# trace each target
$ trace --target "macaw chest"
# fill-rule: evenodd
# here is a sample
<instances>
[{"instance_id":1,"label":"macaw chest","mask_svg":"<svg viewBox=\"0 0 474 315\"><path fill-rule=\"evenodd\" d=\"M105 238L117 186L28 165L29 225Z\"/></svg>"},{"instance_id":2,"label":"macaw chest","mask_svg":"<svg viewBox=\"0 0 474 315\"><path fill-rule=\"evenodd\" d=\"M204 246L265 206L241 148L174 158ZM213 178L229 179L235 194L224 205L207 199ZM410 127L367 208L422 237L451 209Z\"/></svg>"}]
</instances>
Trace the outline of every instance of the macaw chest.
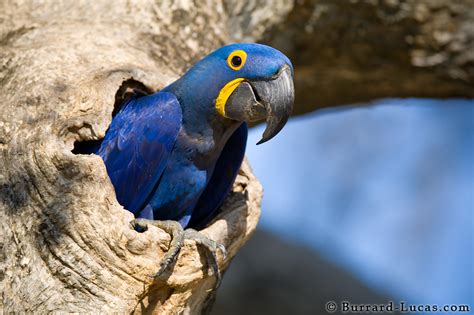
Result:
<instances>
[{"instance_id":1,"label":"macaw chest","mask_svg":"<svg viewBox=\"0 0 474 315\"><path fill-rule=\"evenodd\" d=\"M179 138L170 156L166 167L163 173L156 190L150 202L150 206L152 207L155 219L162 220L170 219L175 220L179 220L184 216L191 214L201 194L206 187L212 175L213 170L218 157L214 154L196 146L190 147L179 142Z\"/></svg>"}]
</instances>

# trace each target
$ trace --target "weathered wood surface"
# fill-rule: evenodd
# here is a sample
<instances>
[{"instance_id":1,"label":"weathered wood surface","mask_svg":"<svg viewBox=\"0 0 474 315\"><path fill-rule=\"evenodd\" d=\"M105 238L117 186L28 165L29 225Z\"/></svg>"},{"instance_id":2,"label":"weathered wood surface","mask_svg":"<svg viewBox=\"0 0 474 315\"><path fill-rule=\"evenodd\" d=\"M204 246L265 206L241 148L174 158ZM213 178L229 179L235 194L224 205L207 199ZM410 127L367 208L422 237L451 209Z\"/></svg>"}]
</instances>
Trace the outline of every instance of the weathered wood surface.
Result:
<instances>
[{"instance_id":1,"label":"weathered wood surface","mask_svg":"<svg viewBox=\"0 0 474 315\"><path fill-rule=\"evenodd\" d=\"M100 157L71 154L75 141L96 139L103 136L110 122L116 94L122 83L144 85L151 90L158 90L178 77L186 68L208 52L240 36L258 38L267 26L279 20L290 6L283 4L272 7L272 14L266 14L268 7L239 15L220 3L199 1L127 2L94 1L81 4L76 1L56 1L38 2L0 3L0 94L2 101L0 109L0 309L5 311L121 312L156 312L162 314L199 313L212 293L208 290L214 285L214 277L208 274L205 256L191 241L187 242L171 272L165 275L163 281L153 282L149 276L156 272L170 239L169 235L154 227L143 233L137 233L128 226L133 216L118 204ZM245 164L222 214L204 233L228 248L228 258L219 257L221 269L225 269L231 259L254 231L260 214L261 186ZM229 35L230 25L239 25L240 18L251 18L256 27L250 31L239 27Z\"/></svg>"}]
</instances>

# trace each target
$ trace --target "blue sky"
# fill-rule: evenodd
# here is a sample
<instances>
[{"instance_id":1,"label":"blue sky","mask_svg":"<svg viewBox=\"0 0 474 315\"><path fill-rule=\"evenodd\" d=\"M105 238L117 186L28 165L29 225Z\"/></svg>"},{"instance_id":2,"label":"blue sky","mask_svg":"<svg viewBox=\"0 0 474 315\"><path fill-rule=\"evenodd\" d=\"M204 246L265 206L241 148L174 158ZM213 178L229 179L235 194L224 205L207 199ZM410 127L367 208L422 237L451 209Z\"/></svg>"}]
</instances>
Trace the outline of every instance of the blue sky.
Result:
<instances>
[{"instance_id":1,"label":"blue sky","mask_svg":"<svg viewBox=\"0 0 474 315\"><path fill-rule=\"evenodd\" d=\"M474 100L387 99L379 101L370 106L321 111L292 119L276 138L260 146L255 145L263 131L263 126L253 128L250 133L247 153L256 174L265 188L261 226L295 242L302 242L322 254L328 259L349 270L373 288L402 300L418 303L469 303L474 308L473 280L474 276L473 258L474 168Z\"/></svg>"}]
</instances>

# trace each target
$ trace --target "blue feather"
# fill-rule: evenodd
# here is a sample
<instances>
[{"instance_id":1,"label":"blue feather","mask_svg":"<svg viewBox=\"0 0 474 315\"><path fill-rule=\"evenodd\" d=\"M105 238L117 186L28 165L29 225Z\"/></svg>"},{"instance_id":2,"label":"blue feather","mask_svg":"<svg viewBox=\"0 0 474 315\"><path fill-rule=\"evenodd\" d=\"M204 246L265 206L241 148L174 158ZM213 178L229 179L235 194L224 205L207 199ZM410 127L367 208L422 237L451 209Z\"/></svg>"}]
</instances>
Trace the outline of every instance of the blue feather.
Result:
<instances>
[{"instance_id":1,"label":"blue feather","mask_svg":"<svg viewBox=\"0 0 474 315\"><path fill-rule=\"evenodd\" d=\"M204 226L215 216L217 211L221 207L230 191L241 166L245 153L248 131L247 124L243 123L232 135L227 142L217 162L211 178L200 198L193 212L189 226L200 228Z\"/></svg>"},{"instance_id":2,"label":"blue feather","mask_svg":"<svg viewBox=\"0 0 474 315\"><path fill-rule=\"evenodd\" d=\"M166 166L180 128L182 119L181 108L175 96L169 93L160 92L153 95L130 99L114 118L97 154L101 156L105 163L110 178L115 188L118 201L127 209L135 214L139 214L146 204Z\"/></svg>"}]
</instances>

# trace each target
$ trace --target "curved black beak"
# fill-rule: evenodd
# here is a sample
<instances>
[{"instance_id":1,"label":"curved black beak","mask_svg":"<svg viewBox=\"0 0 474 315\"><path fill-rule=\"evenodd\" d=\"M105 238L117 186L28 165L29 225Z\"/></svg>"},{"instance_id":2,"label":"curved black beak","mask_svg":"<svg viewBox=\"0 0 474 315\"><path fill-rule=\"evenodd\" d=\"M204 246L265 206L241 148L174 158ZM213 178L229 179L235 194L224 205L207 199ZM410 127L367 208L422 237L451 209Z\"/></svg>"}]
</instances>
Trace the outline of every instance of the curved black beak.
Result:
<instances>
[{"instance_id":1,"label":"curved black beak","mask_svg":"<svg viewBox=\"0 0 474 315\"><path fill-rule=\"evenodd\" d=\"M293 77L291 69L288 65L284 65L278 72L268 80L250 81L244 81L233 91L226 103L225 112L228 118L249 122L266 119L266 127L261 140L256 144L261 144L273 138L285 125L293 109L294 95L294 90Z\"/></svg>"}]
</instances>

